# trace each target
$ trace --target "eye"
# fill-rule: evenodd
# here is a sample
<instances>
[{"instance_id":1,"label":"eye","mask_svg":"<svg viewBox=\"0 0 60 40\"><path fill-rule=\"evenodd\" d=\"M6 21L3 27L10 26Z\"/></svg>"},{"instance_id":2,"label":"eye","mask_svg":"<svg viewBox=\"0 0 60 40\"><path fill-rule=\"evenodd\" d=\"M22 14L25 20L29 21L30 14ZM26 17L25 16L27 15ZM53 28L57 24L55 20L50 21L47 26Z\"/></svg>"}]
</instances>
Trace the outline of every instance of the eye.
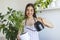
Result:
<instances>
[{"instance_id":1,"label":"eye","mask_svg":"<svg viewBox=\"0 0 60 40\"><path fill-rule=\"evenodd\" d=\"M29 11L29 9L25 10L28 11Z\"/></svg>"},{"instance_id":2,"label":"eye","mask_svg":"<svg viewBox=\"0 0 60 40\"><path fill-rule=\"evenodd\" d=\"M31 9L31 12L33 12L33 9Z\"/></svg>"}]
</instances>

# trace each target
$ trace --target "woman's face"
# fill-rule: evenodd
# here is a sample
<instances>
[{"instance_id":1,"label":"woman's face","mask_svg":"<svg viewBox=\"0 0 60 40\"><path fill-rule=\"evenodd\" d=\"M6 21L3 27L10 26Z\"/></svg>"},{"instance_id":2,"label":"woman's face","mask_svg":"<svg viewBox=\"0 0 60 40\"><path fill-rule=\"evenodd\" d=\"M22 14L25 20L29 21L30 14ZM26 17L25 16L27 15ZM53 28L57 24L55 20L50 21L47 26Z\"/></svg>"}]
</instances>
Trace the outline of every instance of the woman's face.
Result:
<instances>
[{"instance_id":1,"label":"woman's face","mask_svg":"<svg viewBox=\"0 0 60 40\"><path fill-rule=\"evenodd\" d=\"M28 6L30 7L27 7L26 14L28 17L33 17L34 10L32 6Z\"/></svg>"}]
</instances>

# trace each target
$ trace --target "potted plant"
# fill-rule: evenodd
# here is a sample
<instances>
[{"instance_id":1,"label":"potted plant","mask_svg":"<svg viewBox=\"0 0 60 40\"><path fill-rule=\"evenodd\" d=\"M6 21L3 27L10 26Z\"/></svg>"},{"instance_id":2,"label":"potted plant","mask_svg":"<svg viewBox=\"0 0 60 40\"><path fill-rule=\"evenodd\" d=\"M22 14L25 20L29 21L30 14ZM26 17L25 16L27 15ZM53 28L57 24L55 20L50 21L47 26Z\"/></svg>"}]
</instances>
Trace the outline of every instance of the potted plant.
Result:
<instances>
[{"instance_id":1,"label":"potted plant","mask_svg":"<svg viewBox=\"0 0 60 40\"><path fill-rule=\"evenodd\" d=\"M8 9L7 14L2 15L2 13L0 13L0 32L2 28L3 35L4 33L6 35L6 39L9 40L16 40L18 32L19 29L22 34L23 30L23 27L22 22L24 19L24 17L23 12L14 10L13 9L8 7Z\"/></svg>"},{"instance_id":2,"label":"potted plant","mask_svg":"<svg viewBox=\"0 0 60 40\"><path fill-rule=\"evenodd\" d=\"M36 11L39 9L43 9L48 8L48 5L51 4L52 0L36 0L36 3L35 1L34 5L36 9Z\"/></svg>"}]
</instances>

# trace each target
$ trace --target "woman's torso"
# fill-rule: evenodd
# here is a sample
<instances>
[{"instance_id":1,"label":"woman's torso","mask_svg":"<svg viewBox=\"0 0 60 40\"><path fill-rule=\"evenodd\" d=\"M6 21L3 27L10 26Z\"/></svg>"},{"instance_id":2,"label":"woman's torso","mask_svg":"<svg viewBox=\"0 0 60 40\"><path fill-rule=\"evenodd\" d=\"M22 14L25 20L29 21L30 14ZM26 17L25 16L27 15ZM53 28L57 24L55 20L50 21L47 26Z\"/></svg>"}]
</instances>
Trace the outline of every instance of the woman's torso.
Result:
<instances>
[{"instance_id":1,"label":"woman's torso","mask_svg":"<svg viewBox=\"0 0 60 40\"><path fill-rule=\"evenodd\" d=\"M23 31L28 31L28 30L32 31L36 31L36 27L35 29L34 24L37 20L38 19L32 18L34 19L28 22L31 22L29 23L33 25L30 25L27 23L27 20L25 20L24 28L25 30ZM34 23L32 23L32 22L33 22Z\"/></svg>"}]
</instances>

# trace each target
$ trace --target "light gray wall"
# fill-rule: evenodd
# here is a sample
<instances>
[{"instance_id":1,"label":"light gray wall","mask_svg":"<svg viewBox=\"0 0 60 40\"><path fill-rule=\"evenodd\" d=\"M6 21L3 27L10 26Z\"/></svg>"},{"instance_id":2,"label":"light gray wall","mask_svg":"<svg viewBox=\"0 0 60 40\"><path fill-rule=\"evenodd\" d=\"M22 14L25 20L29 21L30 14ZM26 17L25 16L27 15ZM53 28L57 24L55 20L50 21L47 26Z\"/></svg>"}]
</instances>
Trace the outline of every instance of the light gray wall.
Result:
<instances>
[{"instance_id":1,"label":"light gray wall","mask_svg":"<svg viewBox=\"0 0 60 40\"><path fill-rule=\"evenodd\" d=\"M31 3L33 3L37 0L0 0L0 12L2 12L6 13L7 9L7 7L10 7L14 9L24 11L25 9L26 4Z\"/></svg>"},{"instance_id":2,"label":"light gray wall","mask_svg":"<svg viewBox=\"0 0 60 40\"><path fill-rule=\"evenodd\" d=\"M47 19L46 20L51 22L54 26L54 28L52 29L45 27L45 29L40 32L39 31L40 39L41 40L60 40L60 9L55 9L57 10L50 10L42 11L42 13L39 13L38 11L37 16Z\"/></svg>"}]
</instances>

